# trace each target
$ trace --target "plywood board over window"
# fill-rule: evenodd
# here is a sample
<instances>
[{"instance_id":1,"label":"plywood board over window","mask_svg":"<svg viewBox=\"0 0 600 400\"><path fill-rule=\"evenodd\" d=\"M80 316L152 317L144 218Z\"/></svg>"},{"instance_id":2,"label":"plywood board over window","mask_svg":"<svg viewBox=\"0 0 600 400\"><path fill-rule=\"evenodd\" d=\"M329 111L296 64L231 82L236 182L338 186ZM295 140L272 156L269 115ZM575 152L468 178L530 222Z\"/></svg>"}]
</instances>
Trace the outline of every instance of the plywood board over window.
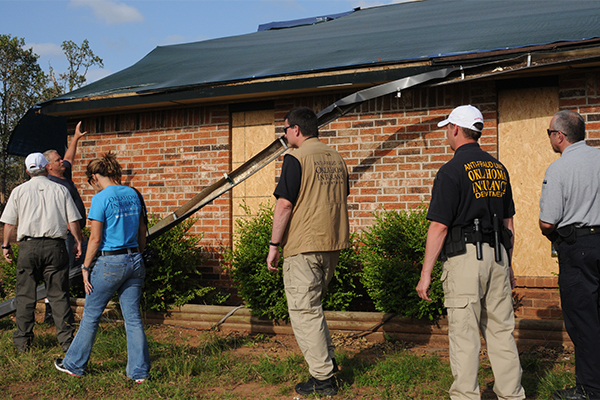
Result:
<instances>
[{"instance_id":1,"label":"plywood board over window","mask_svg":"<svg viewBox=\"0 0 600 400\"><path fill-rule=\"evenodd\" d=\"M232 158L232 170L238 167L271 144L275 138L274 110L261 110L232 113L232 136L231 140ZM252 214L256 213L261 203L273 202L272 194L275 187L275 163L273 162L268 165L234 188L232 192L232 207L234 230L235 228L235 220L246 215L241 205L244 203L251 208Z\"/></svg>"},{"instance_id":2,"label":"plywood board over window","mask_svg":"<svg viewBox=\"0 0 600 400\"><path fill-rule=\"evenodd\" d=\"M525 89L504 90L499 92L498 107L498 151L499 159L508 169L512 185L516 211L514 221L516 236L513 259L514 272L518 276L550 276L558 271L557 259L551 256L551 244L541 233L539 227L539 201L544 174L547 166L559 157L551 148L546 130L553 115L558 111L559 99L557 86Z\"/></svg>"}]
</instances>

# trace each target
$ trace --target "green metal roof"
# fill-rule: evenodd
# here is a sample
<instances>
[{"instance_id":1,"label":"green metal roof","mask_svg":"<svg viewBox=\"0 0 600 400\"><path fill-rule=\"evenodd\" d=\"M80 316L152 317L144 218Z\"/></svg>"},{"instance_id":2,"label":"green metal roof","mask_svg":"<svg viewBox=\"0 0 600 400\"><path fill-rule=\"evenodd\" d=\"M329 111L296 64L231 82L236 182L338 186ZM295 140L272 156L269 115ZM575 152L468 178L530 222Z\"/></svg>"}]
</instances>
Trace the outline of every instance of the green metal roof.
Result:
<instances>
[{"instance_id":1,"label":"green metal roof","mask_svg":"<svg viewBox=\"0 0 600 400\"><path fill-rule=\"evenodd\" d=\"M439 57L517 48L568 41L579 41L600 37L600 0L489 0L423 0L357 10L341 17L324 22L281 29L265 30L249 34L184 44L158 47L133 66L50 101L95 97L111 94L135 93L140 94L162 93L175 90L201 90L211 86L230 82L251 81L255 79L405 62Z\"/></svg>"}]
</instances>

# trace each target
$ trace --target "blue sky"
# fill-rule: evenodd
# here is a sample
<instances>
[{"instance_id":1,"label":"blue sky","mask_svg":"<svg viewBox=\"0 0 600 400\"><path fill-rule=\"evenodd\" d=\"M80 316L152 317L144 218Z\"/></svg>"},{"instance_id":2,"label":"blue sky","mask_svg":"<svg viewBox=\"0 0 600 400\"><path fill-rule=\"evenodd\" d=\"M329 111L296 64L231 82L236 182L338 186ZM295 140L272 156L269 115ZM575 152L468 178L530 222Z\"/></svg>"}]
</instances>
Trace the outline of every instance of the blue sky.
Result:
<instances>
[{"instance_id":1,"label":"blue sky","mask_svg":"<svg viewBox=\"0 0 600 400\"><path fill-rule=\"evenodd\" d=\"M22 38L40 57L38 61L43 70L48 71L50 64L56 73L65 72L67 64L60 46L64 40L71 40L79 45L87 38L91 48L104 62L104 69L92 68L87 72L88 83L133 65L157 46L200 41L255 32L260 24L318 16L349 11L356 7L362 8L393 3L400 0L129 0L121 1L99 0L0 0L0 33Z\"/></svg>"}]
</instances>

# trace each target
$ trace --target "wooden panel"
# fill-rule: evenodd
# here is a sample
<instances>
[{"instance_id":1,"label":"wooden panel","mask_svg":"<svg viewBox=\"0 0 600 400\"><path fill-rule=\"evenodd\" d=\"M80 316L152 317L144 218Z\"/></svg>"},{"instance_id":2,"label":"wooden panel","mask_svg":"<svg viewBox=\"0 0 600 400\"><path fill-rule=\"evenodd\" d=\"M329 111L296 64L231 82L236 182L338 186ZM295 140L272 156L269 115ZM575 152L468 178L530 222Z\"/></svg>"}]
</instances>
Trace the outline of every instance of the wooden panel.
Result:
<instances>
[{"instance_id":1,"label":"wooden panel","mask_svg":"<svg viewBox=\"0 0 600 400\"><path fill-rule=\"evenodd\" d=\"M232 169L236 168L271 144L275 138L274 110L261 110L259 111L232 113ZM254 214L258 209L260 203L266 204L273 201L272 193L275 187L275 162L268 165L234 188L232 194L233 229L236 230L235 219L246 215L240 205L244 201Z\"/></svg>"},{"instance_id":2,"label":"wooden panel","mask_svg":"<svg viewBox=\"0 0 600 400\"><path fill-rule=\"evenodd\" d=\"M514 220L516 237L513 259L515 274L521 276L549 276L558 271L557 259L552 257L550 242L541 234L538 223L539 217L539 201L544 173L549 164L560 156L552 151L546 131L552 117L558 110L558 88L536 88L501 91L499 94L498 109L499 160L508 168L512 185L516 211Z\"/></svg>"}]
</instances>

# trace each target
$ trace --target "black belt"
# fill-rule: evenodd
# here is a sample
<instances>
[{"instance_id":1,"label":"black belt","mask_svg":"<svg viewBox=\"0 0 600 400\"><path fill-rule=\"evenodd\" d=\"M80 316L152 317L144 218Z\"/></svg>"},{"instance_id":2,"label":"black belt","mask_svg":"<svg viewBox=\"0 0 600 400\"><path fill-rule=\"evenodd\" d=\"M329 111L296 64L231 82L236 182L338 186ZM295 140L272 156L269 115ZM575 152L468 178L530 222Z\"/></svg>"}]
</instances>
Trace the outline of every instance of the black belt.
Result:
<instances>
[{"instance_id":1,"label":"black belt","mask_svg":"<svg viewBox=\"0 0 600 400\"><path fill-rule=\"evenodd\" d=\"M64 239L62 238L41 237L32 237L26 236L21 239L21 243L22 241L41 240L60 240L64 241Z\"/></svg>"},{"instance_id":2,"label":"black belt","mask_svg":"<svg viewBox=\"0 0 600 400\"><path fill-rule=\"evenodd\" d=\"M493 235L489 234L481 234L482 239L482 243L487 243L491 246L493 247L495 243L494 240ZM472 232L465 232L464 235L466 244L467 243L475 244L474 233Z\"/></svg>"},{"instance_id":3,"label":"black belt","mask_svg":"<svg viewBox=\"0 0 600 400\"><path fill-rule=\"evenodd\" d=\"M106 256L117 255L130 254L139 252L139 251L138 247L132 247L134 248L129 248L111 251L99 251L98 254L100 256Z\"/></svg>"},{"instance_id":4,"label":"black belt","mask_svg":"<svg viewBox=\"0 0 600 400\"><path fill-rule=\"evenodd\" d=\"M588 227L575 228L576 236L578 237L596 234L600 234L600 226L586 226Z\"/></svg>"}]
</instances>

